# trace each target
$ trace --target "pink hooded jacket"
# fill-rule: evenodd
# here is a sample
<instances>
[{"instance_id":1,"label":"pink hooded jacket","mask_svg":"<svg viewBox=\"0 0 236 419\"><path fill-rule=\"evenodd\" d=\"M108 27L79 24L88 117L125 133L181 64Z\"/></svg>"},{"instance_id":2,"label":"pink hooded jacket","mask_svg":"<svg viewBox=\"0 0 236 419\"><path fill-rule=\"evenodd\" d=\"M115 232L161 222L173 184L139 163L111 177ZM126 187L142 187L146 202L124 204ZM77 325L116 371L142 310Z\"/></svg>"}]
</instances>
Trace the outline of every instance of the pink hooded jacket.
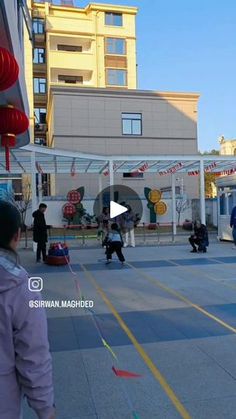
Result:
<instances>
[{"instance_id":1,"label":"pink hooded jacket","mask_svg":"<svg viewBox=\"0 0 236 419\"><path fill-rule=\"evenodd\" d=\"M42 299L39 292L33 292L28 290L28 274L16 261L15 255L11 252L5 251L0 249L0 419L17 419L21 418L21 405L22 397L26 396L28 403L34 410L40 419L48 419L54 414L54 399L52 379L52 367L47 334L47 323L44 309L38 308L29 308L29 301Z\"/></svg>"}]
</instances>

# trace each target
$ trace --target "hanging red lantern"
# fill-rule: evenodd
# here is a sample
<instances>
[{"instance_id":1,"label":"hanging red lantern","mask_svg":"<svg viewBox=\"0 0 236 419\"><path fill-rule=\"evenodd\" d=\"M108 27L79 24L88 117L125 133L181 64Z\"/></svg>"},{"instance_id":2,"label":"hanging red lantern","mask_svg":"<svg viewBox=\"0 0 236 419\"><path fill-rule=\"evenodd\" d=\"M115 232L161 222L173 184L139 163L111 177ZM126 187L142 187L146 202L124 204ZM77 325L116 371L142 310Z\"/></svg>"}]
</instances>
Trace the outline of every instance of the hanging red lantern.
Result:
<instances>
[{"instance_id":1,"label":"hanging red lantern","mask_svg":"<svg viewBox=\"0 0 236 419\"><path fill-rule=\"evenodd\" d=\"M18 78L19 74L19 67L17 62L13 55L7 50L5 48L1 47L0 48L0 91L6 90L14 84Z\"/></svg>"},{"instance_id":2,"label":"hanging red lantern","mask_svg":"<svg viewBox=\"0 0 236 419\"><path fill-rule=\"evenodd\" d=\"M16 146L16 135L22 134L27 130L29 126L29 122L28 118L24 113L17 109L12 106L4 106L0 108L0 128L1 142L1 146L5 148L6 171L10 171L10 148Z\"/></svg>"}]
</instances>

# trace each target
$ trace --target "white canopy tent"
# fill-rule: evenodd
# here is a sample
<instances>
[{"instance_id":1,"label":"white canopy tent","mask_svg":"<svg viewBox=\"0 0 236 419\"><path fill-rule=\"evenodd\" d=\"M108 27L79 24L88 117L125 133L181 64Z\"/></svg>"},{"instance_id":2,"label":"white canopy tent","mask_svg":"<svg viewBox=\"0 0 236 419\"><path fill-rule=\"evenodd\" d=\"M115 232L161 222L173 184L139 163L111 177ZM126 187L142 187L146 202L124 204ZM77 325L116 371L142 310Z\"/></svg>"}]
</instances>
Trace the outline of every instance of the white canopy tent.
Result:
<instances>
[{"instance_id":1,"label":"white canopy tent","mask_svg":"<svg viewBox=\"0 0 236 419\"><path fill-rule=\"evenodd\" d=\"M36 184L36 172L40 178L42 173L53 174L71 173L72 169L77 173L91 173L98 174L98 180L99 192L102 188L102 176L105 170L109 176L109 182L111 187L114 183L114 173L132 172L140 170L150 173L159 173L170 174L172 178L172 211L173 233L176 234L175 186L175 174L180 173L192 173L199 174L200 178L200 209L201 219L204 224L206 220L205 207L205 180L204 175L206 171L213 173L217 173L232 170L236 170L236 156L202 155L198 154L194 155L110 155L101 155L89 154L66 150L44 147L30 144L20 149L11 149L11 174L31 174L32 180L32 205L33 209L37 207ZM0 151L0 176L9 175L5 168L5 160L4 153Z\"/></svg>"}]
</instances>

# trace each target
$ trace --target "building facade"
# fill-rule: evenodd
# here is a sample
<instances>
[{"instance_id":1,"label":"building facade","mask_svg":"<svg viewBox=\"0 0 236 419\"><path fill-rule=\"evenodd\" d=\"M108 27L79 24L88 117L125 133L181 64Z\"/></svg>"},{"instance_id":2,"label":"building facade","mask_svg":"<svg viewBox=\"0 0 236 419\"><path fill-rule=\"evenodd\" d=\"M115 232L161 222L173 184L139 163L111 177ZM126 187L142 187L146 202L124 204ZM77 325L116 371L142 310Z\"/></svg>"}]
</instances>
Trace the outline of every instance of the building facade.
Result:
<instances>
[{"instance_id":1,"label":"building facade","mask_svg":"<svg viewBox=\"0 0 236 419\"><path fill-rule=\"evenodd\" d=\"M33 62L33 86L35 126L34 138L32 142L43 145L48 145L47 130L47 105L50 88L55 85L63 86L94 87L106 87L118 89L133 89L137 88L136 71L136 48L135 19L137 12L137 8L104 4L89 4L86 8L73 7L73 1L61 1L61 5L56 5L51 2L38 2L31 1L31 11L33 22L34 39Z\"/></svg>"},{"instance_id":2,"label":"building facade","mask_svg":"<svg viewBox=\"0 0 236 419\"><path fill-rule=\"evenodd\" d=\"M224 135L223 137L222 135L219 140L220 146L220 154L223 155L236 155L236 139L225 139Z\"/></svg>"},{"instance_id":3,"label":"building facade","mask_svg":"<svg viewBox=\"0 0 236 419\"><path fill-rule=\"evenodd\" d=\"M121 91L106 89L86 89L75 87L54 86L51 87L48 107L49 137L50 146L62 149L105 155L123 156L128 155L140 155L140 166L144 164L142 156L165 155L169 154L178 155L181 162L181 155L198 154L197 137L197 107L199 95L192 93L169 93L134 90ZM153 188L170 188L170 176L163 176L143 173L136 176L125 173L115 175L115 182L132 187L142 196L144 185ZM76 177L62 175L56 175L54 193L58 195L65 195L71 189L82 185L86 186L88 196L92 197L96 196L97 188L97 177L92 174L80 174ZM191 197L198 196L198 179L181 174L180 184L184 185L185 192ZM104 187L108 180L104 173Z\"/></svg>"}]
</instances>

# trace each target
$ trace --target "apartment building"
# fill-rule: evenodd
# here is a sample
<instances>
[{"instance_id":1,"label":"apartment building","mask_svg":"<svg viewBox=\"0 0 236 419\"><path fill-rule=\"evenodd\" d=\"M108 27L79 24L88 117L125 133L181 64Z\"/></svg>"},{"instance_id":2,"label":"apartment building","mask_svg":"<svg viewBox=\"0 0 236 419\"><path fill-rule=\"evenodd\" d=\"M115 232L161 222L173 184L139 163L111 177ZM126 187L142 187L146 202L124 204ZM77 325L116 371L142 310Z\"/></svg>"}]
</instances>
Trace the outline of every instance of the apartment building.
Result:
<instances>
[{"instance_id":1,"label":"apartment building","mask_svg":"<svg viewBox=\"0 0 236 419\"><path fill-rule=\"evenodd\" d=\"M227 139L223 136L221 136L219 140L220 148L220 154L223 155L236 155L236 139Z\"/></svg>"},{"instance_id":2,"label":"apartment building","mask_svg":"<svg viewBox=\"0 0 236 419\"><path fill-rule=\"evenodd\" d=\"M75 86L87 88L96 87L120 89L133 89L137 88L136 71L136 51L135 20L138 8L103 4L89 4L86 8L75 7L73 1L61 0L61 4L57 5L52 2L37 2L31 1L31 11L33 22L34 39L33 60L33 87L35 127L33 142L43 145L48 145L47 106L49 93L52 86Z\"/></svg>"}]
</instances>

